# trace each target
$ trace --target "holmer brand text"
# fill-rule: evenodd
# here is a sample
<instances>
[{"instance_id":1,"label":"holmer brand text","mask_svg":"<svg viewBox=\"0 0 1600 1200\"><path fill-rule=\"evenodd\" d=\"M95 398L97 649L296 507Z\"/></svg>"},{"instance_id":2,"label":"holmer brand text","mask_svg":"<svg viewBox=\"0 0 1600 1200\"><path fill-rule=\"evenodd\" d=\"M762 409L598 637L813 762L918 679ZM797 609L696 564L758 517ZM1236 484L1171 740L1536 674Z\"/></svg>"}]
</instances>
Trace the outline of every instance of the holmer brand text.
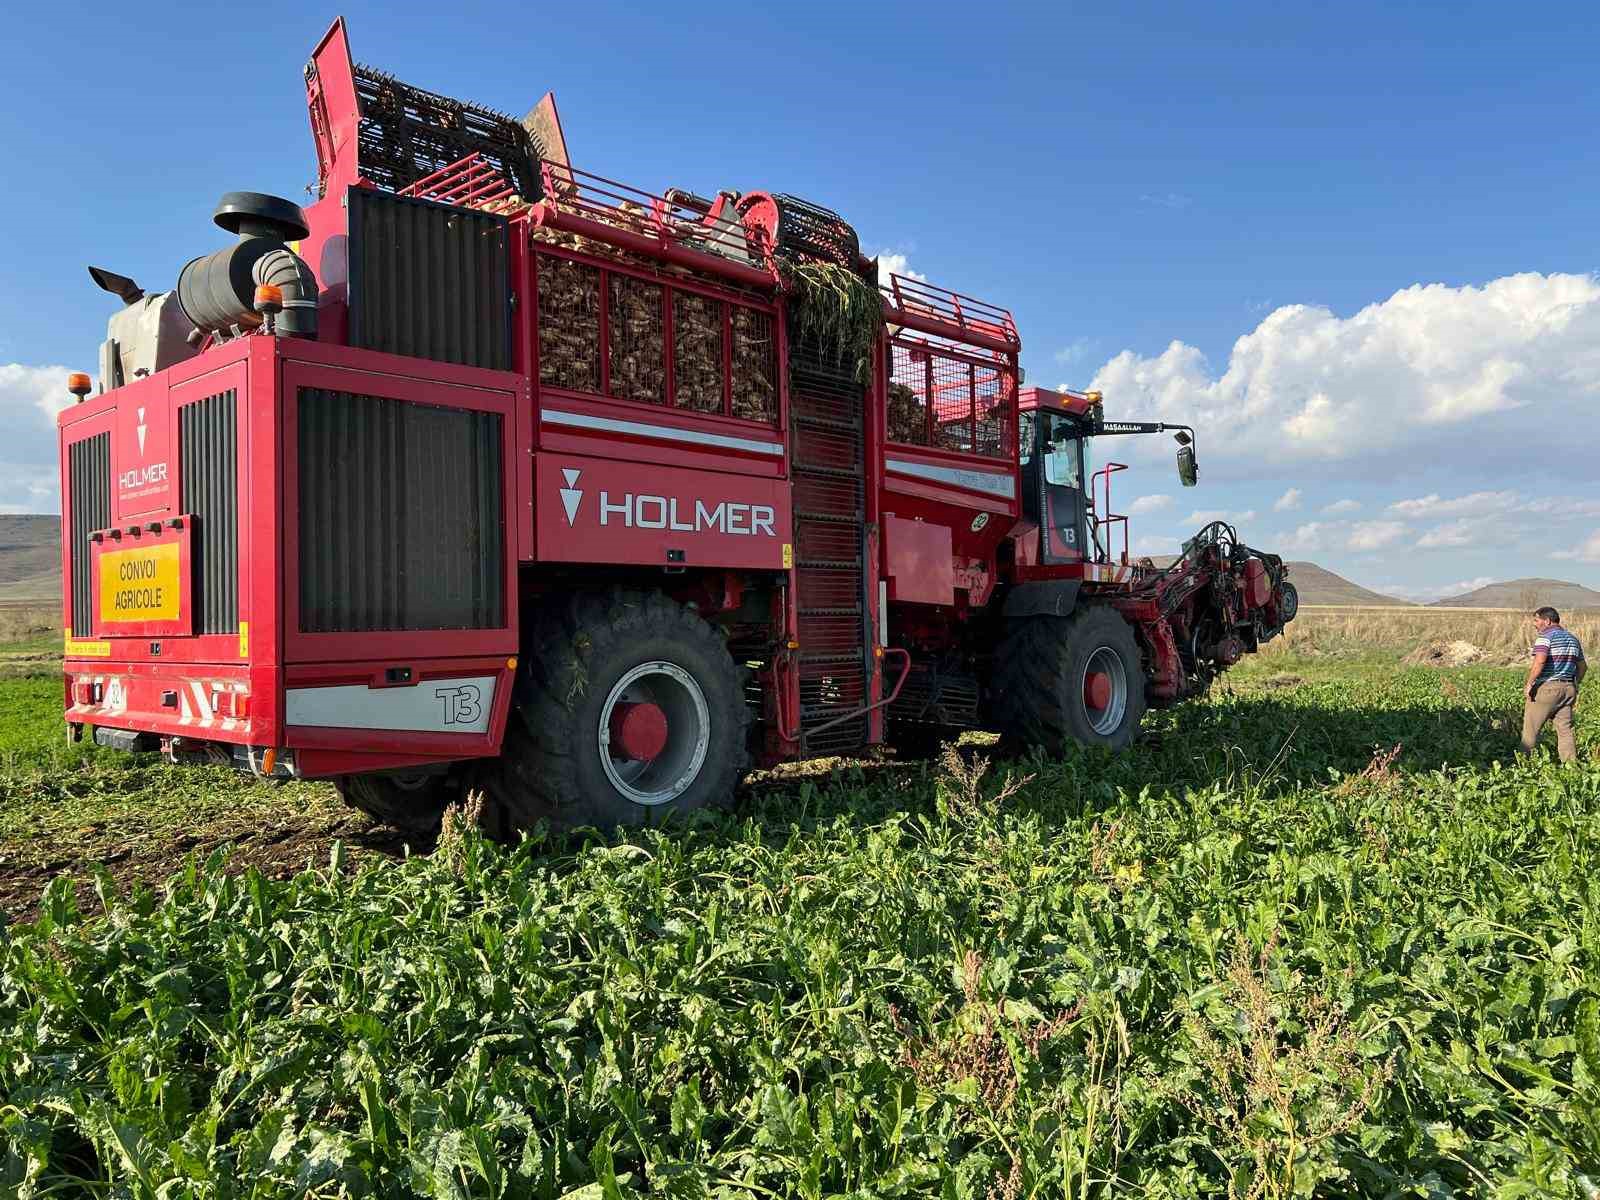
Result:
<instances>
[{"instance_id":1,"label":"holmer brand text","mask_svg":"<svg viewBox=\"0 0 1600 1200\"><path fill-rule=\"evenodd\" d=\"M599 517L602 527L618 519L625 528L666 529L679 532L714 532L748 536L774 536L775 511L771 506L724 501L709 507L703 501L695 500L692 522L681 519L678 498L657 495L624 493L614 501L609 492L602 490L600 494Z\"/></svg>"}]
</instances>

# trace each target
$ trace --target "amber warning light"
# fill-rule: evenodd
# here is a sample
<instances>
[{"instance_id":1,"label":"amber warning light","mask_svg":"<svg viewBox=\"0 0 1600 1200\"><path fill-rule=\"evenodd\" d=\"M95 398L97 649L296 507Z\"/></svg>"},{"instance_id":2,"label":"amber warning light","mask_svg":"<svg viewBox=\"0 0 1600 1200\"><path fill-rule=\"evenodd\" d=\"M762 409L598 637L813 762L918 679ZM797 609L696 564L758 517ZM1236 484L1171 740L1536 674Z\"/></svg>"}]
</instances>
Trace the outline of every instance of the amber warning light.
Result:
<instances>
[{"instance_id":1,"label":"amber warning light","mask_svg":"<svg viewBox=\"0 0 1600 1200\"><path fill-rule=\"evenodd\" d=\"M254 310L263 317L263 331L268 334L275 334L275 316L282 311L284 302L282 289L276 285L262 282L255 287L253 303Z\"/></svg>"}]
</instances>

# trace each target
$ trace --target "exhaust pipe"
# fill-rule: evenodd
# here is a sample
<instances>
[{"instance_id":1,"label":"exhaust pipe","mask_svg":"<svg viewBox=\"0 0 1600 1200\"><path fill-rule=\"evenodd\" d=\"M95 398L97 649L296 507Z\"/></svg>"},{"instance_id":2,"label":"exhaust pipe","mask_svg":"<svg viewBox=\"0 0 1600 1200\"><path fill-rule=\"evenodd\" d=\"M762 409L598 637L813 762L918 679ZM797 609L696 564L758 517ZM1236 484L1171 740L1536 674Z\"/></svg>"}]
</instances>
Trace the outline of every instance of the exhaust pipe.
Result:
<instances>
[{"instance_id":1,"label":"exhaust pipe","mask_svg":"<svg viewBox=\"0 0 1600 1200\"><path fill-rule=\"evenodd\" d=\"M215 224L238 237L236 244L190 261L179 275L176 290L181 310L201 333L238 334L261 326L263 317L254 309L255 286L269 283L281 289L284 309L275 322L274 332L280 336L316 337L317 331L317 282L309 265L284 244L309 234L304 212L290 201L261 193L231 192L223 196L214 215Z\"/></svg>"}]
</instances>

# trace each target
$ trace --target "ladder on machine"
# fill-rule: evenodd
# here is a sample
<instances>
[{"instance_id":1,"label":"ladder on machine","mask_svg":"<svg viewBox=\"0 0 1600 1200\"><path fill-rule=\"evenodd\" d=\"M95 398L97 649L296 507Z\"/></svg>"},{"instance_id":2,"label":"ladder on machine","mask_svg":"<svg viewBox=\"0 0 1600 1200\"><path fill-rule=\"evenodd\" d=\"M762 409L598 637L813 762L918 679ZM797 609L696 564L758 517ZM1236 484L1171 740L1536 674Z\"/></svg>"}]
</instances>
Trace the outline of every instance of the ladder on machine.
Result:
<instances>
[{"instance_id":1,"label":"ladder on machine","mask_svg":"<svg viewBox=\"0 0 1600 1200\"><path fill-rule=\"evenodd\" d=\"M865 467L865 388L854 376L852 361L837 362L812 339L800 337L791 324L789 350L789 388L798 636L799 736L805 754L843 755L863 748L867 739L872 645L866 606Z\"/></svg>"}]
</instances>

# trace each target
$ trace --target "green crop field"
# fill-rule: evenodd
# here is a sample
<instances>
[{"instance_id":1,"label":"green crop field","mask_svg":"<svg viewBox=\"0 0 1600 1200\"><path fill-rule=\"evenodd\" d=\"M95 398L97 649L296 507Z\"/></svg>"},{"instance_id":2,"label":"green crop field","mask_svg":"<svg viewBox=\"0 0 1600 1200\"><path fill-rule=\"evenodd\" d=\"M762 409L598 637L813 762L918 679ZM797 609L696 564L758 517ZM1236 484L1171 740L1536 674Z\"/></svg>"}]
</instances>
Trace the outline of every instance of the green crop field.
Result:
<instances>
[{"instance_id":1,"label":"green crop field","mask_svg":"<svg viewBox=\"0 0 1600 1200\"><path fill-rule=\"evenodd\" d=\"M1245 665L1206 701L1157 716L1134 753L988 765L976 744L931 765L885 762L787 770L750 785L737 811L676 829L493 845L453 817L438 846L413 849L341 811L325 786L271 787L60 744L55 679L0 678L0 903L13 919L0 933L0 1194L114 1196L769 1197L1396 1196L1600 1196L1600 719L1580 707L1581 765L1513 755L1519 676L1503 668L1401 669L1394 655L1304 647Z\"/></svg>"}]
</instances>

